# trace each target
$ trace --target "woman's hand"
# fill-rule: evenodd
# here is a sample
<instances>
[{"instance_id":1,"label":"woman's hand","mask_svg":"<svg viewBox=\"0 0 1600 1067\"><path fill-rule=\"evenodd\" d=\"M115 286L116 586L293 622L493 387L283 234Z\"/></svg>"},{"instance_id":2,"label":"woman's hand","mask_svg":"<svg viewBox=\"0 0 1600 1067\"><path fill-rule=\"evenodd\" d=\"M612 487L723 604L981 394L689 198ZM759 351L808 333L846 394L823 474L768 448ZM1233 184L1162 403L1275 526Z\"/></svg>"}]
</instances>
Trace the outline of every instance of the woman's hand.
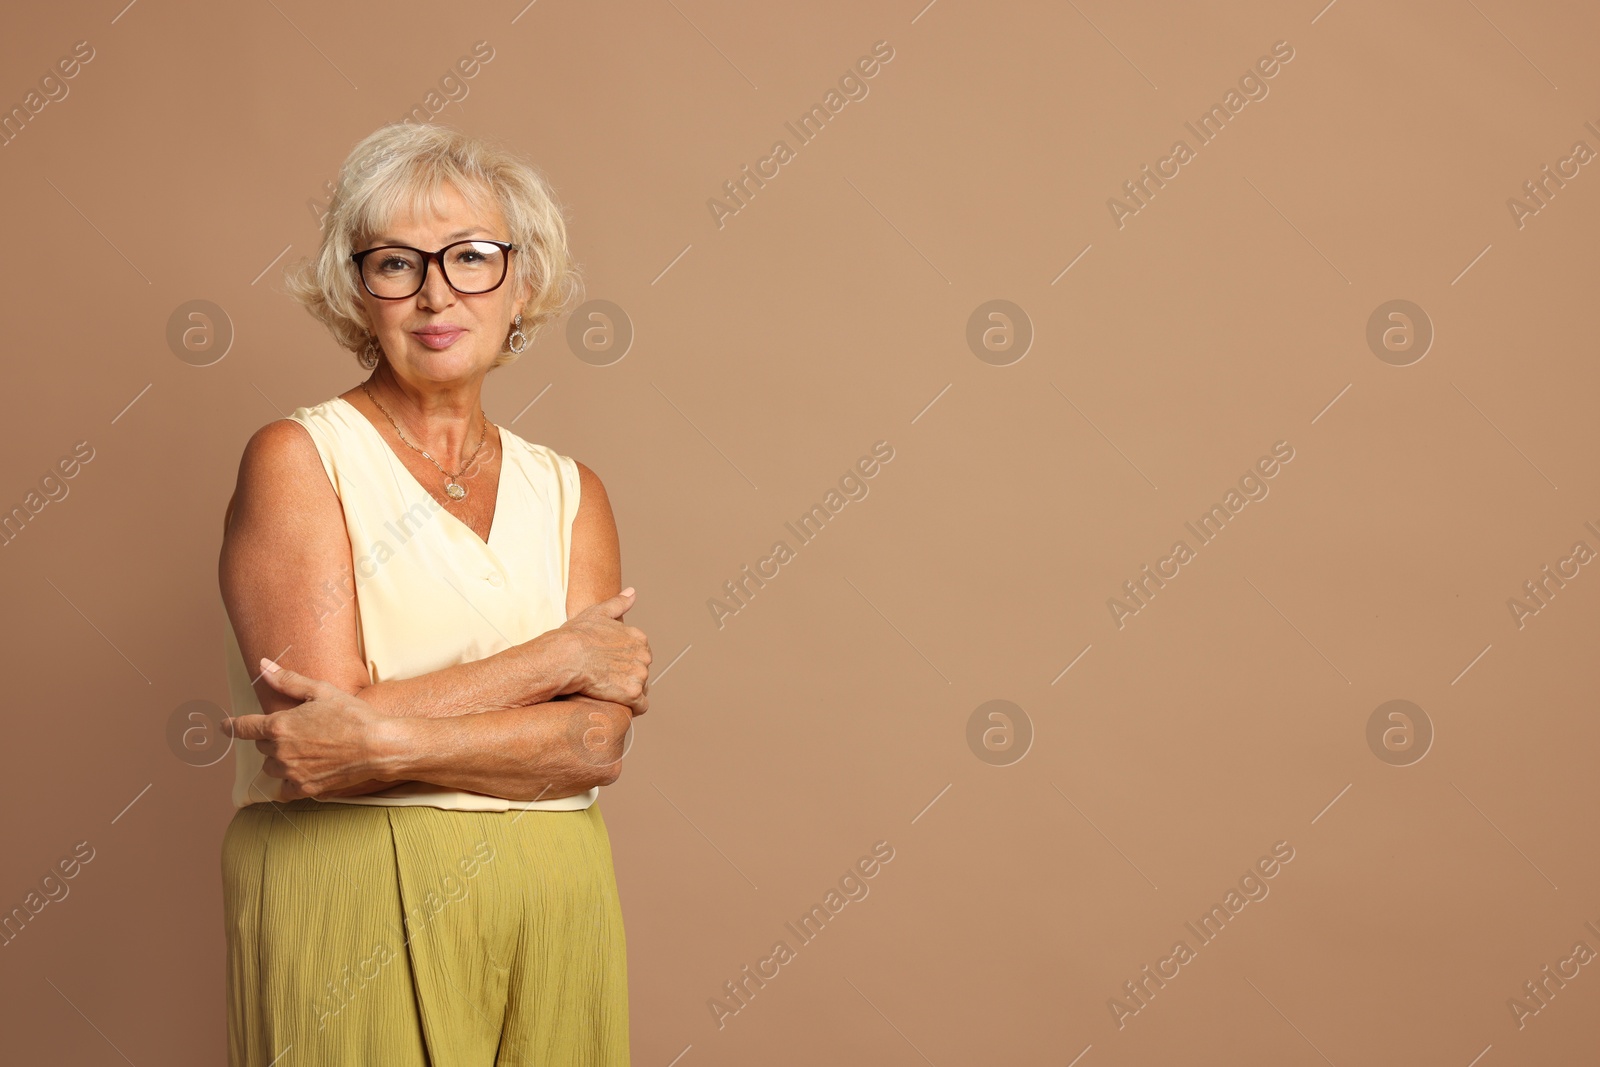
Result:
<instances>
[{"instance_id":1,"label":"woman's hand","mask_svg":"<svg viewBox=\"0 0 1600 1067\"><path fill-rule=\"evenodd\" d=\"M641 629L621 622L620 617L633 606L637 596L629 590L584 609L557 629L576 638L575 682L564 691L628 706L636 717L648 711L648 666L652 659L647 636Z\"/></svg>"},{"instance_id":2,"label":"woman's hand","mask_svg":"<svg viewBox=\"0 0 1600 1067\"><path fill-rule=\"evenodd\" d=\"M326 681L309 678L263 660L263 677L276 691L305 702L295 707L274 712L225 718L223 730L236 739L253 740L265 757L263 767L266 774L285 781L284 798L346 796L370 793L397 783L376 777L384 762L383 725L390 719L372 706Z\"/></svg>"}]
</instances>

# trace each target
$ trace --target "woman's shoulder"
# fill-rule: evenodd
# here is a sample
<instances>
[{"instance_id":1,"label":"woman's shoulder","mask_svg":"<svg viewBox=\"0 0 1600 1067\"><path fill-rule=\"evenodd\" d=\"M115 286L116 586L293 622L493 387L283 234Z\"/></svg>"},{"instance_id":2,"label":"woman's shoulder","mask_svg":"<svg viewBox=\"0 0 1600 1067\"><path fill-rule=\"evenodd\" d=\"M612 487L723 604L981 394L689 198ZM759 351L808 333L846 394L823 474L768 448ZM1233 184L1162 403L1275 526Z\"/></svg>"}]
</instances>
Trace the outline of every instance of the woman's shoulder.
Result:
<instances>
[{"instance_id":1,"label":"woman's shoulder","mask_svg":"<svg viewBox=\"0 0 1600 1067\"><path fill-rule=\"evenodd\" d=\"M313 404L301 405L281 419L262 428L262 433L274 432L280 437L298 437L302 442L308 438L315 446L325 465L337 465L337 460L343 457L364 463L370 460L373 441L382 441L366 414L345 396L337 395Z\"/></svg>"},{"instance_id":2,"label":"woman's shoulder","mask_svg":"<svg viewBox=\"0 0 1600 1067\"><path fill-rule=\"evenodd\" d=\"M578 486L579 474L577 461L547 445L530 441L517 434L504 424L500 424L498 428L502 439L502 450L509 454L515 451L523 462L531 468L530 474L538 473L558 479L565 489L575 493Z\"/></svg>"},{"instance_id":3,"label":"woman's shoulder","mask_svg":"<svg viewBox=\"0 0 1600 1067\"><path fill-rule=\"evenodd\" d=\"M348 424L351 415L361 415L352 403L341 396L336 395L314 404L303 405L294 409L286 418L304 424Z\"/></svg>"},{"instance_id":4,"label":"woman's shoulder","mask_svg":"<svg viewBox=\"0 0 1600 1067\"><path fill-rule=\"evenodd\" d=\"M332 398L317 404L300 406L285 416L265 423L253 433L246 447L247 452L263 453L274 456L304 454L319 435L317 431L323 428L335 418L334 409L338 398Z\"/></svg>"},{"instance_id":5,"label":"woman's shoulder","mask_svg":"<svg viewBox=\"0 0 1600 1067\"><path fill-rule=\"evenodd\" d=\"M255 481L314 480L323 477L339 490L338 453L342 450L334 442L348 423L347 411L360 416L337 396L316 404L299 406L285 417L267 422L255 431L246 444L241 461L241 478Z\"/></svg>"},{"instance_id":6,"label":"woman's shoulder","mask_svg":"<svg viewBox=\"0 0 1600 1067\"><path fill-rule=\"evenodd\" d=\"M254 432L246 447L277 452L286 448L293 453L310 443L322 444L330 434L349 423L346 411L353 410L337 396L319 403L299 406L284 416L265 423Z\"/></svg>"},{"instance_id":7,"label":"woman's shoulder","mask_svg":"<svg viewBox=\"0 0 1600 1067\"><path fill-rule=\"evenodd\" d=\"M225 514L225 531L229 528L236 504L242 500L253 505L256 510L271 510L278 507L304 508L307 502L318 498L331 487L336 497L339 486L337 470L316 432L301 419L291 416L271 421L255 430L244 446L240 460L235 489ZM309 410L301 407L295 415Z\"/></svg>"}]
</instances>

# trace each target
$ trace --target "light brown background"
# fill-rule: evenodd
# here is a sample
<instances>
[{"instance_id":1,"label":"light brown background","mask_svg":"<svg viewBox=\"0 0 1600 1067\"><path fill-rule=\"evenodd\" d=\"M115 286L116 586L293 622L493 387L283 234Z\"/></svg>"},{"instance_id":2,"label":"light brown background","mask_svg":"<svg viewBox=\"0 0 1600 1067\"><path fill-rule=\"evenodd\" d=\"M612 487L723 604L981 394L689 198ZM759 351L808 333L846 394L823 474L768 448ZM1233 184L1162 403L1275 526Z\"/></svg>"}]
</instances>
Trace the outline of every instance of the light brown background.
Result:
<instances>
[{"instance_id":1,"label":"light brown background","mask_svg":"<svg viewBox=\"0 0 1600 1067\"><path fill-rule=\"evenodd\" d=\"M168 716L185 700L227 701L216 552L243 442L263 423L349 388L360 368L275 287L281 267L316 247L315 202L356 139L407 113L479 39L496 53L442 120L526 151L566 201L590 296L622 305L638 332L631 352L607 368L577 359L560 323L485 386L489 417L592 466L610 487L640 624L664 669L620 782L603 792L627 922L634 1059L637 1064L1552 1064L1573 1062L1600 1037L1600 964L1590 964L1519 1031L1506 1002L1600 923L1600 868L1594 853L1598 576L1591 563L1519 631L1505 602L1598 525L1593 315L1600 177L1591 163L1519 230L1505 202L1600 123L1593 8L1558 2L1019 4L490 3L469 5L111 2L6 12L0 102L9 107L82 38L97 56L0 156L6 210L4 503L8 509L81 439L96 457L0 556L7 623L0 910L18 905L56 859L87 839L97 856L0 956L0 1027L9 1062L217 1064L224 1051L219 860L233 765L191 768L166 747ZM1105 604L1280 439L1296 449L1269 489L1120 631ZM869 89L719 231L705 204L880 39L895 49ZM1296 52L1257 100L1120 231L1105 203L1281 39ZM870 888L720 1031L706 1004L880 839L896 850ZM1296 850L1270 888L1120 1031L1106 1004L1280 839ZM718 630L705 604L881 438L896 457L739 615ZM967 317L996 297L1022 306L1038 334L1025 359L991 367L966 347ZM195 368L167 348L168 316L194 298L223 306L237 335L225 359ZM1437 333L1425 359L1391 367L1366 347L1368 316L1399 297L1421 305ZM1424 760L1397 768L1367 747L1368 716L1395 697L1418 703L1437 733ZM1021 762L991 767L967 748L968 717L991 698L1017 702L1036 734Z\"/></svg>"}]
</instances>

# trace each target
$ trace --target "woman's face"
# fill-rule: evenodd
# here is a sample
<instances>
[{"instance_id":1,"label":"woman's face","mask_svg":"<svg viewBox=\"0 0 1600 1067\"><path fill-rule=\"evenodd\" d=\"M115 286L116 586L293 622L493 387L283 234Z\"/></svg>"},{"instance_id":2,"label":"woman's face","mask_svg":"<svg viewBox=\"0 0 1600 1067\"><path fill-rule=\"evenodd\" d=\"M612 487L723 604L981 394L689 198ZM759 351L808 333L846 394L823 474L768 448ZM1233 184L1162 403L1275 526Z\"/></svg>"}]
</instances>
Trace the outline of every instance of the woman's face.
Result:
<instances>
[{"instance_id":1,"label":"woman's face","mask_svg":"<svg viewBox=\"0 0 1600 1067\"><path fill-rule=\"evenodd\" d=\"M415 384L460 382L483 377L505 345L514 315L531 294L531 283L514 290L509 268L505 282L491 292L465 295L450 288L435 261L429 260L422 289L409 299L379 299L357 284L371 326L395 375ZM407 213L393 220L388 230L363 243L357 250L393 244L433 251L459 240L481 238L508 242L503 216L491 203L488 214L476 213L453 187L446 187L441 194L443 214L420 219ZM378 260L380 254L368 258L369 263Z\"/></svg>"}]
</instances>

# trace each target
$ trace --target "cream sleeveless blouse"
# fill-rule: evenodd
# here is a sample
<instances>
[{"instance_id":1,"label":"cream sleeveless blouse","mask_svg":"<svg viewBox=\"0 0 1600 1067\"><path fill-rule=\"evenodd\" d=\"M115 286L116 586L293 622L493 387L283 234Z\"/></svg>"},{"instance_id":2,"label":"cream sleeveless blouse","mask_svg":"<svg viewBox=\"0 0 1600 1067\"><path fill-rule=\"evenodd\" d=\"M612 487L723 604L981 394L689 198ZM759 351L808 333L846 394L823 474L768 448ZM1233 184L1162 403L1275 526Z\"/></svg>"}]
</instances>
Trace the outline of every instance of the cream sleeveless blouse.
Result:
<instances>
[{"instance_id":1,"label":"cream sleeveless blouse","mask_svg":"<svg viewBox=\"0 0 1600 1067\"><path fill-rule=\"evenodd\" d=\"M343 510L352 550L358 646L373 683L420 675L460 663L477 661L564 624L573 521L579 505L580 483L575 461L500 428L503 456L497 502L487 543L434 499L401 462L373 424L349 402L337 397L316 405L297 408L290 417L309 430ZM329 798L330 803L422 806L475 811L505 811L515 809L580 810L596 802L599 786L572 797L523 802L412 781L370 795ZM263 773L263 756L252 741L235 741L234 807L282 799L283 781ZM229 685L235 716L262 711L230 622L226 628ZM343 589L329 590L320 610L333 613L350 594L348 581Z\"/></svg>"}]
</instances>

